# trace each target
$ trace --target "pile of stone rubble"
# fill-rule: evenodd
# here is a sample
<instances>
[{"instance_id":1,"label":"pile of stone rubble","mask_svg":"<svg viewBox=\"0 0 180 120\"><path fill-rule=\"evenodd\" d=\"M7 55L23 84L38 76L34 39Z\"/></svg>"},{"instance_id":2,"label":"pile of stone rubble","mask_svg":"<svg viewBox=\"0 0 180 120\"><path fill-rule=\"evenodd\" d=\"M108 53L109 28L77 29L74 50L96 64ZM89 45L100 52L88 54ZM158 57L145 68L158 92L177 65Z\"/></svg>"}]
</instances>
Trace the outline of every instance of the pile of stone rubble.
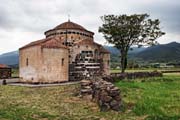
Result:
<instances>
[{"instance_id":1,"label":"pile of stone rubble","mask_svg":"<svg viewBox=\"0 0 180 120\"><path fill-rule=\"evenodd\" d=\"M114 86L112 83L105 81L101 79L97 79L99 80L82 80L81 83L81 95L84 96L91 96L90 98L99 105L101 111L106 111L111 110L120 111L122 106L122 102L120 94L120 92L119 88Z\"/></svg>"}]
</instances>

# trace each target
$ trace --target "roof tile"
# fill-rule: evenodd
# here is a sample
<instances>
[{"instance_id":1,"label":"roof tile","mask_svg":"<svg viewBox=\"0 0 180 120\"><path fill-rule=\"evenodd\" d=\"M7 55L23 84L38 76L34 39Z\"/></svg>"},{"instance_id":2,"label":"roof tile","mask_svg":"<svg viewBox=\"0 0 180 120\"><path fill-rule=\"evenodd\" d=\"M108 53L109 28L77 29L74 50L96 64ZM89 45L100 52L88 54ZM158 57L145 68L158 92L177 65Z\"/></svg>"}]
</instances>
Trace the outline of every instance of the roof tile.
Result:
<instances>
[{"instance_id":1,"label":"roof tile","mask_svg":"<svg viewBox=\"0 0 180 120\"><path fill-rule=\"evenodd\" d=\"M35 46L40 46L46 48L69 48L61 43L63 42L59 42L63 40L59 37L57 38L58 37L54 37L52 38L48 38L40 40L35 41L28 44L20 48L20 50L23 49Z\"/></svg>"},{"instance_id":2,"label":"roof tile","mask_svg":"<svg viewBox=\"0 0 180 120\"><path fill-rule=\"evenodd\" d=\"M10 67L4 64L0 64L0 68L8 68Z\"/></svg>"}]
</instances>

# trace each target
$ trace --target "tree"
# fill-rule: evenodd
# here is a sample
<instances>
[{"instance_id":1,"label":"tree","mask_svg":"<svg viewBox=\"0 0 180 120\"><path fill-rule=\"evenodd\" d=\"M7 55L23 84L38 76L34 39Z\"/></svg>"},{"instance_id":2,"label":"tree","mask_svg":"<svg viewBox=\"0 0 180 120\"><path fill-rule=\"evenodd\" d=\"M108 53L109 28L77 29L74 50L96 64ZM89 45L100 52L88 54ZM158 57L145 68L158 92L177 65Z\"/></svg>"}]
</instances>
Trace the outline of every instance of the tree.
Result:
<instances>
[{"instance_id":1,"label":"tree","mask_svg":"<svg viewBox=\"0 0 180 120\"><path fill-rule=\"evenodd\" d=\"M101 18L103 22L102 26L99 27L99 32L103 33L103 34L105 38L109 43L114 45L116 48L120 50L121 56L121 72L124 73L127 65L127 56L128 50L132 49L130 47L134 45L138 45L138 47L140 47L144 45L153 45L157 44L157 43L156 39L160 37L165 34L165 33L160 30L160 21L157 19L154 20L150 19L148 14L134 14L132 15L107 15L101 16Z\"/></svg>"}]
</instances>

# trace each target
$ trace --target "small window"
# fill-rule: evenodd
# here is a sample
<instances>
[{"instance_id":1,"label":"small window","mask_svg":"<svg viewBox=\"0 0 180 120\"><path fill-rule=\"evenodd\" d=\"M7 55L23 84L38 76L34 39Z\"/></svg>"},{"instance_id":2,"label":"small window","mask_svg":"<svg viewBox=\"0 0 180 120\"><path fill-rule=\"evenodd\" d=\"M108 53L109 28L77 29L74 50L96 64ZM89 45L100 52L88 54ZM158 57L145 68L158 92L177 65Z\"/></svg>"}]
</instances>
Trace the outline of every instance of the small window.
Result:
<instances>
[{"instance_id":1,"label":"small window","mask_svg":"<svg viewBox=\"0 0 180 120\"><path fill-rule=\"evenodd\" d=\"M61 63L62 66L64 66L64 58L62 58Z\"/></svg>"},{"instance_id":2,"label":"small window","mask_svg":"<svg viewBox=\"0 0 180 120\"><path fill-rule=\"evenodd\" d=\"M110 61L108 59L107 64L109 66Z\"/></svg>"},{"instance_id":3,"label":"small window","mask_svg":"<svg viewBox=\"0 0 180 120\"><path fill-rule=\"evenodd\" d=\"M27 57L26 59L26 66L30 65L29 64L29 61Z\"/></svg>"},{"instance_id":4,"label":"small window","mask_svg":"<svg viewBox=\"0 0 180 120\"><path fill-rule=\"evenodd\" d=\"M88 46L85 47L88 48Z\"/></svg>"}]
</instances>

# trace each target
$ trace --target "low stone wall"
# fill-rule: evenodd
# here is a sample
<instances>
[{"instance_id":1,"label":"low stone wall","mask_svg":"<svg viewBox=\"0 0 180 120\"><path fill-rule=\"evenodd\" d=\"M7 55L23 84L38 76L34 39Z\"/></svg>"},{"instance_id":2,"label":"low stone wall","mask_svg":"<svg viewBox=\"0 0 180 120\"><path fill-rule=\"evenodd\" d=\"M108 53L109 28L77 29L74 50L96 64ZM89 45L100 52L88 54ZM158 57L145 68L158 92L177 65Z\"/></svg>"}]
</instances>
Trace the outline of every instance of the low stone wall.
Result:
<instances>
[{"instance_id":1,"label":"low stone wall","mask_svg":"<svg viewBox=\"0 0 180 120\"><path fill-rule=\"evenodd\" d=\"M101 111L106 111L111 110L120 111L122 107L122 102L120 94L120 92L119 88L114 86L112 83L105 81L101 79L97 79L99 80L82 80L81 83L81 95L84 96L90 96L91 99L99 105Z\"/></svg>"},{"instance_id":2,"label":"low stone wall","mask_svg":"<svg viewBox=\"0 0 180 120\"><path fill-rule=\"evenodd\" d=\"M0 68L0 79L4 79L11 78L11 74L12 72L11 68Z\"/></svg>"},{"instance_id":3,"label":"low stone wall","mask_svg":"<svg viewBox=\"0 0 180 120\"><path fill-rule=\"evenodd\" d=\"M180 70L163 70L165 71L160 71L163 73L180 73Z\"/></svg>"},{"instance_id":4,"label":"low stone wall","mask_svg":"<svg viewBox=\"0 0 180 120\"><path fill-rule=\"evenodd\" d=\"M106 81L112 82L116 82L117 78L118 80L129 79L143 78L152 77L161 77L164 75L160 72L155 71L153 72L140 72L126 73L111 73L111 75L109 76L103 76L102 78Z\"/></svg>"}]
</instances>

